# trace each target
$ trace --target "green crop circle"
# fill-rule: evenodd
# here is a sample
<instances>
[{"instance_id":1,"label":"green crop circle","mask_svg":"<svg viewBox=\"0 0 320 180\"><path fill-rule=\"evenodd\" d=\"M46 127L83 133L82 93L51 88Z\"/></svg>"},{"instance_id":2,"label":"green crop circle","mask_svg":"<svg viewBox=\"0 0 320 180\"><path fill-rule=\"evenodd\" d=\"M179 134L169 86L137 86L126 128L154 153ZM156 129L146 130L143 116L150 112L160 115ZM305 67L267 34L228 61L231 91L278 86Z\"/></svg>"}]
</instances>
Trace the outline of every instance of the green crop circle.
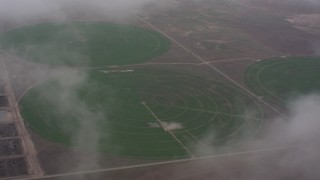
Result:
<instances>
[{"instance_id":1,"label":"green crop circle","mask_svg":"<svg viewBox=\"0 0 320 180\"><path fill-rule=\"evenodd\" d=\"M284 104L288 100L302 94L315 93L320 91L320 57L295 57L293 58L276 58L262 61L258 63L252 65L248 67L245 73L245 81L248 86L252 90L258 95L263 97L263 98L271 100L276 103Z\"/></svg>"},{"instance_id":2,"label":"green crop circle","mask_svg":"<svg viewBox=\"0 0 320 180\"><path fill-rule=\"evenodd\" d=\"M181 158L186 157L208 155L195 148L199 146L222 147L229 148L255 135L262 123L262 113L258 105L240 90L223 82L206 79L183 73L152 69L101 69L84 72L78 72L65 74L51 79L32 88L20 101L21 114L29 126L35 131L47 139L67 145L77 147L74 140L79 138L84 141L88 140L88 145L94 142L99 151L117 155L145 158ZM257 112L255 115L244 114L244 112ZM208 138L208 134L215 135Z\"/></svg>"},{"instance_id":3,"label":"green crop circle","mask_svg":"<svg viewBox=\"0 0 320 180\"><path fill-rule=\"evenodd\" d=\"M141 28L128 25L115 24L111 23L85 22L74 22L70 23L51 24L49 23L36 25L10 30L0 35L0 48L31 61L41 63L59 66L91 66L97 67L112 65L132 64L144 62L154 57L164 54L170 47L170 42L163 36L159 33L145 28Z\"/></svg>"}]
</instances>

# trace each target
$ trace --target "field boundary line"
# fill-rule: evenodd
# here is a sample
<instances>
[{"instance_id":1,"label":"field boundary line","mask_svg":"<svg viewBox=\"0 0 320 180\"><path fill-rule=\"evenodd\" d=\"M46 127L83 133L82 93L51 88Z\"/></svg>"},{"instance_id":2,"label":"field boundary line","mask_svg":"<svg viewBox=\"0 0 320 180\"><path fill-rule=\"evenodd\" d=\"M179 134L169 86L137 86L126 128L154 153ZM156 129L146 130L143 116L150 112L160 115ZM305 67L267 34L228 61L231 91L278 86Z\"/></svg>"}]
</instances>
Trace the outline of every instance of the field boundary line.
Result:
<instances>
[{"instance_id":1,"label":"field boundary line","mask_svg":"<svg viewBox=\"0 0 320 180\"><path fill-rule=\"evenodd\" d=\"M264 153L274 151L293 149L299 148L306 147L306 144L303 144L299 145L286 146L274 147L260 149L257 149L245 151L222 154L219 154L206 156L191 158L174 160L158 162L142 164L133 165L118 167L100 169L83 171L74 172L57 174L51 175L45 175L41 177L38 177L22 178L16 180L33 180L53 178L80 175L90 174L97 173L110 172L114 171L130 169L148 167L161 165L174 164L181 163L198 161L211 159L227 157L241 155L245 155L255 153Z\"/></svg>"},{"instance_id":2,"label":"field boundary line","mask_svg":"<svg viewBox=\"0 0 320 180\"><path fill-rule=\"evenodd\" d=\"M279 111L271 105L265 101L260 98L255 94L236 81L219 69L212 65L212 64L193 52L176 40L152 24L148 21L141 17L137 15L136 17L143 22L166 37L179 46L204 64L205 64L212 69L225 78L231 82L236 85L241 89L247 94L259 101L271 109L285 119L288 119L288 117Z\"/></svg>"},{"instance_id":3,"label":"field boundary line","mask_svg":"<svg viewBox=\"0 0 320 180\"><path fill-rule=\"evenodd\" d=\"M154 116L156 120L160 125L163 129L165 131L169 133L183 148L190 154L191 158L195 158L195 155L181 142L171 130L166 128L164 122L161 121L153 111L149 108L145 102L141 102L142 105Z\"/></svg>"},{"instance_id":4,"label":"field boundary line","mask_svg":"<svg viewBox=\"0 0 320 180\"><path fill-rule=\"evenodd\" d=\"M5 88L7 92L9 109L10 108L11 109L13 118L16 119L15 125L18 133L21 138L21 145L25 155L27 163L28 169L28 175L35 176L42 176L44 173L42 169L41 168L35 147L33 142L24 122L22 116L21 118L20 110L18 106L16 96L13 89L12 85L6 65L5 59L1 57L0 58L0 65L1 75L3 76L3 80L6 84L5 83ZM11 59L10 55L1 49L0 50L0 54L4 54L7 58Z\"/></svg>"}]
</instances>

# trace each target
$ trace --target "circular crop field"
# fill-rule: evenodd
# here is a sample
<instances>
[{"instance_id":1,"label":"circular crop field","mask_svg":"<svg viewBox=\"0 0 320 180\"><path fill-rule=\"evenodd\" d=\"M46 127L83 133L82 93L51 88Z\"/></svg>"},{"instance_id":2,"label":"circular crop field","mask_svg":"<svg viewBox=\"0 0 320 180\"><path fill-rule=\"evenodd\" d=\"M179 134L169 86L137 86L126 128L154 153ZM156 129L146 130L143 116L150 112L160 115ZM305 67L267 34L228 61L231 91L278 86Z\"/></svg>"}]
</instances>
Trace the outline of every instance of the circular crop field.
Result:
<instances>
[{"instance_id":1,"label":"circular crop field","mask_svg":"<svg viewBox=\"0 0 320 180\"><path fill-rule=\"evenodd\" d=\"M140 28L127 25L122 25L110 23L84 22L74 22L72 23L50 24L40 24L11 30L0 35L0 48L31 61L53 65L68 66L97 66L116 65L140 63L167 52L170 47L170 43L165 37L158 33L144 28Z\"/></svg>"},{"instance_id":2,"label":"circular crop field","mask_svg":"<svg viewBox=\"0 0 320 180\"><path fill-rule=\"evenodd\" d=\"M212 146L229 148L234 145L241 143L254 135L258 131L261 124L263 115L258 105L240 90L223 82L203 78L182 73L156 69L114 69L101 69L82 72L75 72L61 75L39 84L27 92L20 102L21 114L31 128L42 136L50 140L70 146L74 145L74 139L81 139L81 141L88 141L87 145L96 142L99 151L117 155L147 158L178 158L200 156L204 153L194 147L201 147ZM251 112L257 112L254 116Z\"/></svg>"},{"instance_id":3,"label":"circular crop field","mask_svg":"<svg viewBox=\"0 0 320 180\"><path fill-rule=\"evenodd\" d=\"M257 94L266 98L277 102L282 104L290 98L300 94L304 94L316 92L320 92L320 57L297 57L295 58L283 58L266 60L252 65L246 70L245 80L247 85Z\"/></svg>"}]
</instances>

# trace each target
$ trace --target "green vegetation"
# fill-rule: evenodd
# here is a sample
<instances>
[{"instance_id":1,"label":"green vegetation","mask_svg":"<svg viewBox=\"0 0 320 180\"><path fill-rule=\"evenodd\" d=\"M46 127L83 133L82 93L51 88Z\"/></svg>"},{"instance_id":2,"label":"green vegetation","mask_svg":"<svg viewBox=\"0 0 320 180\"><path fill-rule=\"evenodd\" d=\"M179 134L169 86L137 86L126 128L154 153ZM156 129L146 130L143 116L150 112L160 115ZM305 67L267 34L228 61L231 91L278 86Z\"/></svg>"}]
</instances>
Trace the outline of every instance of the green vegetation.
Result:
<instances>
[{"instance_id":1,"label":"green vegetation","mask_svg":"<svg viewBox=\"0 0 320 180\"><path fill-rule=\"evenodd\" d=\"M12 30L5 33L0 36L0 48L4 49L14 54L31 61L53 65L82 66L97 66L116 65L140 63L165 53L170 47L170 42L159 33L147 29L130 26L108 23L84 22L74 22L72 23L50 24L40 24Z\"/></svg>"},{"instance_id":2,"label":"green vegetation","mask_svg":"<svg viewBox=\"0 0 320 180\"><path fill-rule=\"evenodd\" d=\"M55 66L98 67L94 70L68 73L49 79L45 82L37 85L27 92L20 102L21 114L28 125L36 132L49 140L86 151L96 150L117 155L147 158L179 158L206 155L213 152L201 152L204 147L218 147L225 150L256 134L261 124L262 112L252 99L236 88L223 82L215 81L186 74L156 69L121 69L111 65L124 65L143 62L166 52L170 47L170 42L160 34L143 28L107 23L85 22L74 22L57 24L40 24L9 31L0 36L0 48L31 61ZM88 146L96 146L92 148L86 148L76 145L80 140ZM196 145L203 148L195 149Z\"/></svg>"},{"instance_id":3,"label":"green vegetation","mask_svg":"<svg viewBox=\"0 0 320 180\"><path fill-rule=\"evenodd\" d=\"M279 103L283 105L285 101L293 97L301 94L314 93L320 91L320 57L295 57L293 58L279 58L267 60L251 65L246 71L245 78L246 84L257 94L265 98Z\"/></svg>"},{"instance_id":4,"label":"green vegetation","mask_svg":"<svg viewBox=\"0 0 320 180\"><path fill-rule=\"evenodd\" d=\"M195 155L203 155L194 149L195 145L223 147L227 148L231 145L235 145L254 135L261 124L261 118L262 114L259 107L255 105L251 99L236 88L222 82L202 78L186 74L162 70L148 69L101 69L89 71L65 74L51 79L32 88L20 101L21 114L31 128L44 137L50 140L72 146L75 138L82 132L88 132L85 139L97 140L99 151L119 155L148 158L179 158L191 156L190 152ZM167 131L162 127L155 127L160 125L157 120L166 123L165 127L172 130ZM259 113L244 117L246 111L254 111ZM94 125L94 127L89 126L87 122ZM181 143L172 136L174 135Z\"/></svg>"}]
</instances>

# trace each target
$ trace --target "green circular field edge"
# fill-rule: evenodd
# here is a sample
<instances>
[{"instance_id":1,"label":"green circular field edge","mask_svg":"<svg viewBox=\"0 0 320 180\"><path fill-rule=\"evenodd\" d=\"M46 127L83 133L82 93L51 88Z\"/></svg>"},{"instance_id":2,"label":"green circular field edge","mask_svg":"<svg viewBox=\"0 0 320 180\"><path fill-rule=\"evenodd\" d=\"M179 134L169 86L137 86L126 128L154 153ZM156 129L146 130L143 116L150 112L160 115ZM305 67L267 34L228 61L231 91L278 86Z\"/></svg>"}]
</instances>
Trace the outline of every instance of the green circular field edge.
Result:
<instances>
[{"instance_id":1,"label":"green circular field edge","mask_svg":"<svg viewBox=\"0 0 320 180\"><path fill-rule=\"evenodd\" d=\"M145 31L151 34L155 35L160 38L165 42L165 46L162 46L162 50L149 56L147 56L143 58L136 62L128 63L115 64L97 65L85 65L85 67L94 68L105 67L110 66L138 64L150 61L154 58L158 57L167 53L170 49L172 45L172 43L167 37L160 33L156 31L146 27L128 24L120 23L109 22L89 21L70 21L66 22L45 22L22 26L12 28L5 31L0 32L0 42L1 40L1 36L2 36L13 31L26 29L34 26L43 25L57 25L61 24L84 23L100 24L105 25L121 26L129 28L132 28ZM55 67L60 67L65 66L58 63L49 63L40 61L40 62L34 61L36 60L26 58L27 61L39 64L48 65ZM65 65L68 67L84 67L81 65ZM15 54L24 59L25 57ZM6 49L4 48L0 49L6 51Z\"/></svg>"},{"instance_id":2,"label":"green circular field edge","mask_svg":"<svg viewBox=\"0 0 320 180\"><path fill-rule=\"evenodd\" d=\"M28 113L21 109L21 107L23 102L25 98L29 98L28 97L32 91L36 90L38 86L42 86L44 83L48 83L52 80L65 76L65 73L64 73L51 77L44 81L37 83L31 88L20 98L18 103L20 108L20 112L23 119L27 126L34 132L44 138L48 140L53 142L58 143L68 148L74 149L76 147L74 147L69 143L63 140L55 138L55 137L44 134L39 128L35 128L29 120L25 118L24 113ZM167 156L169 157L161 156L141 156L125 155L121 155L121 153L116 153L108 151L100 150L99 148L98 152L116 156L118 157L133 158L143 159L150 160L158 160L156 159L170 160L179 159L190 158L190 156L186 154L187 155L177 156ZM257 135L259 133L260 127L263 124L264 112L263 110L258 104L254 103L255 106L258 111L258 115L259 123L260 124L258 129L255 129L254 135L253 136ZM218 81L214 80L215 84L216 83L222 82L225 87L226 85L228 89L229 88L233 89L241 94L241 96L244 96L252 100L252 98L239 89L232 85L226 82ZM202 80L206 80L207 78L195 75L191 75L190 73L181 72L177 72L169 70L164 70L164 72L168 71L170 72L187 75L192 77L194 78L198 78ZM97 68L99 69L85 70L80 70L83 71L89 71L89 72L104 69L102 68ZM219 149L221 150L225 149L229 151L229 146L228 147ZM210 155L222 153L220 152L214 152ZM230 147L239 145L236 143L232 145L230 145ZM251 135L250 137L246 137L246 139L248 139L252 138ZM196 156L199 157L203 157L201 156Z\"/></svg>"},{"instance_id":3,"label":"green circular field edge","mask_svg":"<svg viewBox=\"0 0 320 180\"><path fill-rule=\"evenodd\" d=\"M319 60L320 62L320 56L300 56L298 57L276 57L268 59L265 59L259 62L254 63L250 65L245 69L244 73L243 80L247 87L254 93L259 96L264 96L271 95L271 98L268 98L268 100L272 101L272 102L282 106L286 106L287 102L287 100L282 98L278 96L273 93L271 94L267 92L265 92L261 93L261 89L259 92L260 86L258 81L257 83L255 78L258 78L257 74L251 71L254 71L254 69L260 69L259 65L260 66L263 65L267 65L271 64L276 61L280 61L301 60Z\"/></svg>"},{"instance_id":4,"label":"green circular field edge","mask_svg":"<svg viewBox=\"0 0 320 180\"><path fill-rule=\"evenodd\" d=\"M21 116L23 120L27 126L29 128L35 133L41 137L52 142L57 143L64 146L66 148L68 148L78 150L77 148L72 146L72 144L62 139L58 139L52 136L45 134L42 129L37 128L33 125L35 120L31 121L26 118L25 117L25 113L28 113L22 108L25 99L30 97L30 93L45 84L60 78L66 75L66 73L62 73L48 78L46 80L36 83L24 93L22 97L19 99L18 104ZM190 156L186 154L187 155L175 156L167 156L169 157L161 156L139 156L127 155L123 155L120 153L116 153L108 151L106 151L98 149L98 152L119 157L128 158L133 158L149 160L171 160L188 159L191 157ZM102 67L100 68L84 70L80 70L81 71L92 72L105 69ZM168 71L173 73L177 73L179 74L182 72L175 72L168 70L164 70L164 72ZM73 72L71 73L75 73L79 72L79 70ZM202 78L200 77L191 75L191 76L199 78ZM86 152L89 153L97 153L95 152ZM186 74L188 73L183 73Z\"/></svg>"}]
</instances>

